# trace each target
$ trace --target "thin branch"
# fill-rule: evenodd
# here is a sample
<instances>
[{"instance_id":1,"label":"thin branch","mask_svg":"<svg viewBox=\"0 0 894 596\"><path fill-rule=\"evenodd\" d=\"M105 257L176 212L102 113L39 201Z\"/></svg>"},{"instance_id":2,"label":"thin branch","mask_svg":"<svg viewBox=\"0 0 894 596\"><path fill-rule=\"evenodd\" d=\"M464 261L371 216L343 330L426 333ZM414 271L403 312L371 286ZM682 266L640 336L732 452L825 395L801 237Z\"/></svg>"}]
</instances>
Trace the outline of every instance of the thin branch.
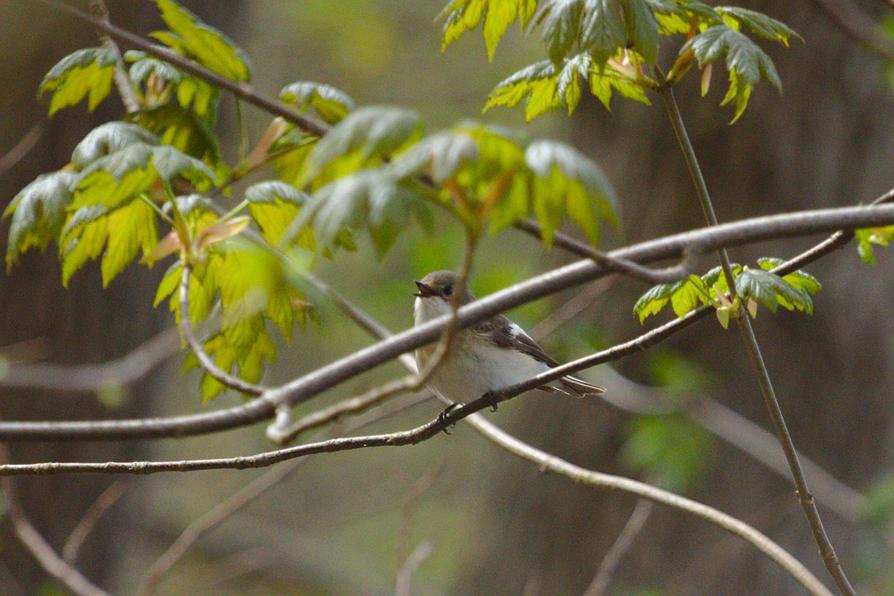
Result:
<instances>
[{"instance_id":1,"label":"thin branch","mask_svg":"<svg viewBox=\"0 0 894 596\"><path fill-rule=\"evenodd\" d=\"M296 405L345 380L437 339L449 319L449 314L438 319L413 328L342 358L282 386L265 392L262 397L242 405L213 412L161 418L97 421L0 421L0 438L8 440L102 440L197 435L248 425L270 417L279 405ZM824 209L748 219L673 235L615 250L610 254L642 263L677 257L687 246L699 246L703 251L783 237L793 237L843 228L847 230L894 224L894 205ZM461 308L458 313L460 325L466 327L506 310L573 286L597 279L608 273L588 259L569 264L514 285ZM637 349L643 349L680 329L709 311L700 308L666 329L667 335L648 332ZM809 258L803 255L773 271L784 275L790 265L799 267L832 250L838 241L825 240L822 248ZM611 360L629 353L619 349ZM893 190L878 200L889 200L894 194Z\"/></svg>"},{"instance_id":2,"label":"thin branch","mask_svg":"<svg viewBox=\"0 0 894 596\"><path fill-rule=\"evenodd\" d=\"M114 387L122 387L135 383L180 350L178 329L172 328L159 333L146 341L122 357L100 364L90 365L32 364L10 365L0 369L0 387L65 392L92 392L101 391Z\"/></svg>"},{"instance_id":3,"label":"thin branch","mask_svg":"<svg viewBox=\"0 0 894 596\"><path fill-rule=\"evenodd\" d=\"M559 367L528 381L453 407L426 424L404 431L356 437L338 438L247 456L211 459L152 462L117 462L95 463L55 462L32 464L12 464L0 465L0 476L23 474L104 473L147 474L161 472L182 472L216 469L241 469L262 467L310 454L376 447L411 445L429 439L471 414L524 392L535 386L543 385L568 373ZM804 566L766 536L744 522L708 506L653 486L631 479L584 469L551 455L539 451L508 436L500 436L499 430L494 427L489 432L490 437L515 455L536 461L541 469L553 471L581 483L628 492L700 517L744 539L782 567L813 594L828 594L827 590Z\"/></svg>"},{"instance_id":4,"label":"thin branch","mask_svg":"<svg viewBox=\"0 0 894 596\"><path fill-rule=\"evenodd\" d=\"M45 121L39 121L32 126L21 138L14 146L0 157L0 177L8 171L22 160L35 146L45 131Z\"/></svg>"},{"instance_id":5,"label":"thin branch","mask_svg":"<svg viewBox=\"0 0 894 596\"><path fill-rule=\"evenodd\" d=\"M604 557L593 580L584 593L584 596L602 596L606 594L615 573L623 557L630 549L636 537L640 532L651 514L653 507L653 503L644 499L638 499L633 510L621 532Z\"/></svg>"},{"instance_id":6,"label":"thin branch","mask_svg":"<svg viewBox=\"0 0 894 596\"><path fill-rule=\"evenodd\" d=\"M181 329L191 349L196 356L200 364L207 374L225 386L248 395L258 396L266 391L266 386L250 383L219 368L196 337L190 321L189 294L189 286L192 267L187 263L183 263L181 280L179 288L180 324Z\"/></svg>"},{"instance_id":7,"label":"thin branch","mask_svg":"<svg viewBox=\"0 0 894 596\"><path fill-rule=\"evenodd\" d=\"M434 550L434 546L431 540L425 540L416 547L401 566L397 576L395 590L395 596L412 596L411 587L412 577L421 564L433 554Z\"/></svg>"},{"instance_id":8,"label":"thin branch","mask_svg":"<svg viewBox=\"0 0 894 596\"><path fill-rule=\"evenodd\" d=\"M187 526L181 533L148 569L136 593L146 595L154 593L160 580L185 554L198 540L229 519L239 511L282 482L306 462L307 458L298 458L279 466L269 469ZM396 414L425 401L430 398L413 397L403 402L394 403L366 417L356 419L342 428L333 429L333 434L354 431Z\"/></svg>"},{"instance_id":9,"label":"thin branch","mask_svg":"<svg viewBox=\"0 0 894 596\"><path fill-rule=\"evenodd\" d=\"M813 496L810 492L792 439L749 317L742 300L738 300L735 280L726 248L721 248L718 252L729 292L738 305L738 314L736 318L752 367L757 375L763 399L770 416L780 444L788 461L798 498L813 533L821 558L842 594L850 596L856 594L846 575L825 529ZM665 84L659 93L681 148L701 206L708 224L714 226L719 223L706 184L671 87Z\"/></svg>"},{"instance_id":10,"label":"thin branch","mask_svg":"<svg viewBox=\"0 0 894 596\"><path fill-rule=\"evenodd\" d=\"M111 483L99 496L85 513L72 531L64 544L61 552L63 560L69 564L74 565L81 547L99 520L126 492L128 485L126 481L120 479Z\"/></svg>"},{"instance_id":11,"label":"thin branch","mask_svg":"<svg viewBox=\"0 0 894 596\"><path fill-rule=\"evenodd\" d=\"M114 79L118 93L121 98L127 112L132 113L139 111L142 106L133 87L124 64L120 49L110 36L100 31L99 37L104 46L108 48L113 52L116 62ZM104 0L90 0L89 5L94 17L107 25L110 25L110 14Z\"/></svg>"},{"instance_id":12,"label":"thin branch","mask_svg":"<svg viewBox=\"0 0 894 596\"><path fill-rule=\"evenodd\" d=\"M894 60L894 43L884 35L880 33L880 24L849 1L840 2L835 0L813 0L813 3L845 33L850 37L888 60ZM890 5L893 4L888 0L884 0Z\"/></svg>"},{"instance_id":13,"label":"thin branch","mask_svg":"<svg viewBox=\"0 0 894 596\"><path fill-rule=\"evenodd\" d=\"M73 592L81 596L108 596L106 592L93 584L79 571L59 557L50 545L38 532L27 517L19 502L13 479L4 477L0 482L0 487L6 500L6 511L11 521L13 530L26 549L30 552L46 573L60 581ZM5 445L0 444L0 465L5 464L9 461L9 454Z\"/></svg>"}]
</instances>

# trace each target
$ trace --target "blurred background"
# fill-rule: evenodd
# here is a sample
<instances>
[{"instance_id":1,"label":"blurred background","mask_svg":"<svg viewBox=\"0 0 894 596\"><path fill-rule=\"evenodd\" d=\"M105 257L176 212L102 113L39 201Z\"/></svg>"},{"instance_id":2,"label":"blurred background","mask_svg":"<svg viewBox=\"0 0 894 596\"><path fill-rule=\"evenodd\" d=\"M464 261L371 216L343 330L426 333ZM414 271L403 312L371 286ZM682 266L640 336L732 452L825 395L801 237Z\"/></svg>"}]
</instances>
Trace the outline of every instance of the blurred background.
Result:
<instances>
[{"instance_id":1,"label":"blurred background","mask_svg":"<svg viewBox=\"0 0 894 596\"><path fill-rule=\"evenodd\" d=\"M413 594L583 594L637 503L635 497L576 485L514 458L463 426L415 447L316 456L203 538L161 579L160 594L389 594L408 556L431 550L412 577ZM688 176L663 110L616 99L610 113L586 96L572 119L559 111L525 126L522 109L479 112L497 81L546 55L538 39L510 31L489 64L479 32L464 36L442 55L436 17L444 0L304 0L183 0L183 4L232 37L252 57L255 89L271 96L296 79L330 83L364 104L395 104L420 111L429 133L463 118L483 118L572 143L604 167L621 198L623 229L605 238L607 248L704 225ZM612 403L531 395L508 403L486 416L519 438L582 466L654 481L741 518L771 536L830 585L787 475L779 475L780 449L764 432L770 424L737 333L707 320L654 349L582 375L609 388ZM785 211L868 202L893 186L894 123L883 61L847 36L812 1L741 1L784 21L806 38L787 49L767 45L786 87L783 97L761 83L739 123L728 127L731 110L718 108L726 83L718 71L708 97L701 99L694 75L679 86L678 98L722 221ZM823 282L814 315L763 312L754 323L796 445L814 463L807 471L828 531L851 578L865 594L894 592L890 529L894 354L889 312L894 259L881 248L875 268L861 263L852 245L807 268ZM132 593L143 574L183 529L264 472L250 470L119 478L98 475L19 478L15 483L26 514L57 550L101 493L114 483L123 496L101 517L76 558L86 576L115 593ZM0 273L0 352L7 362L100 363L121 356L173 324L167 309L151 306L163 268L132 267L102 291L98 265L87 267L63 290L53 250L44 255L29 253L13 271ZM123 113L116 98L89 115L82 104L46 119L48 101L35 98L41 78L63 55L98 42L92 28L29 0L0 2L1 156L30 134L34 147L0 174L0 207L34 177L67 164L73 146L92 128ZM655 506L613 575L609 594L790 594L799 589L782 571L746 544L695 518ZM412 281L431 270L459 265L461 229L440 213L432 235L413 228L381 262L366 248L323 264L319 275L395 331L412 325ZM241 398L230 394L202 406L195 373L179 375L179 354L131 387L87 394L0 388L2 419L84 419L174 415L236 405ZM508 313L560 360L577 357L642 333L631 306L646 287L636 281L620 280L567 291ZM185 440L9 445L13 461L175 459L246 454L271 449L261 426ZM573 259L512 230L484 242L474 266L473 290L483 295ZM333 308L322 304L319 319L282 348L269 382L292 378L372 342ZM9 594L64 593L18 544L5 517L0 523L0 591ZM108 1L113 22L142 34L164 27L152 2ZM334 401L404 372L393 363L334 388L310 407ZM733 259L744 264L760 256L790 256L818 241L818 237L733 250ZM363 431L406 428L433 417L441 407L431 400ZM233 102L225 95L220 130L225 156L237 156ZM269 124L269 116L248 108L248 129L255 140ZM880 23L882 2L840 2L861 8Z\"/></svg>"}]
</instances>

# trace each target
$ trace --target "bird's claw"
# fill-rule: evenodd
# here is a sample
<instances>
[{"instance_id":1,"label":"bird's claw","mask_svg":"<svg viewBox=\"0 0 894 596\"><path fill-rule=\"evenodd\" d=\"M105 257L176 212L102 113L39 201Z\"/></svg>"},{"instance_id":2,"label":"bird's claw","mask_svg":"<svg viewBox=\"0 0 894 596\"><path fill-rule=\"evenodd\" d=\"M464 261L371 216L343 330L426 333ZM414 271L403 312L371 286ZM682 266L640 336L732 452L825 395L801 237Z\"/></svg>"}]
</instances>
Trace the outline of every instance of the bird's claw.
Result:
<instances>
[{"instance_id":1,"label":"bird's claw","mask_svg":"<svg viewBox=\"0 0 894 596\"><path fill-rule=\"evenodd\" d=\"M491 413L492 412L497 412L499 402L497 393L492 391L487 391L482 397L485 401L489 403Z\"/></svg>"},{"instance_id":2,"label":"bird's claw","mask_svg":"<svg viewBox=\"0 0 894 596\"><path fill-rule=\"evenodd\" d=\"M442 429L445 434L450 435L450 429L454 427L455 423L450 424L447 420L449 413L461 405L460 403L452 403L439 414L437 420L439 425L443 427Z\"/></svg>"}]
</instances>

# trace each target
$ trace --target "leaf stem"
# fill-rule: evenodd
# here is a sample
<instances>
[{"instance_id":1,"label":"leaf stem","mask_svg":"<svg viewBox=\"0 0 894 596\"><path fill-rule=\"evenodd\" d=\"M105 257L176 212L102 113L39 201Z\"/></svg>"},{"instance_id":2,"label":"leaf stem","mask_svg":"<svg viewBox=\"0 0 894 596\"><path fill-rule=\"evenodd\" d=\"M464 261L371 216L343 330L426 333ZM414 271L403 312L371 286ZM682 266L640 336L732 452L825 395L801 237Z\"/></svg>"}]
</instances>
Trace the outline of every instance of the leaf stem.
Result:
<instances>
[{"instance_id":1,"label":"leaf stem","mask_svg":"<svg viewBox=\"0 0 894 596\"><path fill-rule=\"evenodd\" d=\"M737 321L752 365L758 377L762 395L778 438L786 457L796 489L797 496L813 533L821 558L842 594L851 595L855 592L841 566L834 548L825 530L813 497L809 490L795 447L786 423L749 317L739 299ZM718 222L706 184L671 87L666 85L659 93L682 151L706 220L709 225L716 226ZM731 295L734 299L738 296L727 250L721 247L718 251L723 272Z\"/></svg>"}]
</instances>

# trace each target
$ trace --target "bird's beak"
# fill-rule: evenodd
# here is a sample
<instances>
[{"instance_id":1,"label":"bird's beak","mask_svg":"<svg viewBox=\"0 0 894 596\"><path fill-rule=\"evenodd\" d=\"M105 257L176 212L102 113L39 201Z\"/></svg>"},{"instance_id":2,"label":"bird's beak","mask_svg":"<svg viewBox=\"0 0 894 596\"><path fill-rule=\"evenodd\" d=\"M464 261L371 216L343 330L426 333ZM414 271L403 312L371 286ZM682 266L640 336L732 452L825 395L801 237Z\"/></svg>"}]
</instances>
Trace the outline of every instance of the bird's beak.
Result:
<instances>
[{"instance_id":1,"label":"bird's beak","mask_svg":"<svg viewBox=\"0 0 894 596\"><path fill-rule=\"evenodd\" d=\"M417 287L417 292L414 292L414 296L421 298L428 297L436 295L431 288L426 284L417 280L413 283L415 283Z\"/></svg>"}]
</instances>

